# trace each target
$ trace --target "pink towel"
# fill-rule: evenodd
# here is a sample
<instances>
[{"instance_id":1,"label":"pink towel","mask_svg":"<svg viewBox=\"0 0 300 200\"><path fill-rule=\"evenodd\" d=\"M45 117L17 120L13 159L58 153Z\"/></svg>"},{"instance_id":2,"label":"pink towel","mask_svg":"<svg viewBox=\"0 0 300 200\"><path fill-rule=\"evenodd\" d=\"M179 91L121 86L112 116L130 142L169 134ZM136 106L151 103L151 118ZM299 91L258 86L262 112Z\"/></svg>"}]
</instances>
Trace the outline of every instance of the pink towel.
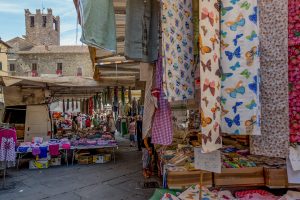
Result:
<instances>
[{"instance_id":1,"label":"pink towel","mask_svg":"<svg viewBox=\"0 0 300 200\"><path fill-rule=\"evenodd\" d=\"M55 145L50 145L49 147L49 151L51 156L58 156L59 154L59 144L53 144Z\"/></svg>"}]
</instances>

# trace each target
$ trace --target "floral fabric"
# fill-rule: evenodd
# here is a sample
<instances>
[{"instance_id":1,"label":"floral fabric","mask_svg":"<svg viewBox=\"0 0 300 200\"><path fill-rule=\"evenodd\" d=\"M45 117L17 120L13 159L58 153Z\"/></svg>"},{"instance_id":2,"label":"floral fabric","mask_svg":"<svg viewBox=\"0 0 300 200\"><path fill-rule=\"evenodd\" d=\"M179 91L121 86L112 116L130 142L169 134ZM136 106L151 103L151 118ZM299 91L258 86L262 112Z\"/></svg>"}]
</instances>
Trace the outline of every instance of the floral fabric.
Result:
<instances>
[{"instance_id":1,"label":"floral fabric","mask_svg":"<svg viewBox=\"0 0 300 200\"><path fill-rule=\"evenodd\" d=\"M260 135L260 113L259 90L259 80L260 82L259 71L260 66L259 57L259 42L258 38L259 34L258 25L258 9L256 0L247 0L243 1L237 0L228 1L223 0L221 3L221 65L223 73L221 79L222 83L221 86L222 120L222 132L230 134L247 135Z\"/></svg>"},{"instance_id":2,"label":"floral fabric","mask_svg":"<svg viewBox=\"0 0 300 200\"><path fill-rule=\"evenodd\" d=\"M222 143L220 133L221 111L220 105L221 87L221 73L219 64L220 58L219 21L219 4L218 0L200 0L199 5L200 6L199 13L200 20L199 29L200 35L199 39L200 67L200 79L201 97L201 101L202 145L203 152L211 152L222 147Z\"/></svg>"},{"instance_id":3,"label":"floral fabric","mask_svg":"<svg viewBox=\"0 0 300 200\"><path fill-rule=\"evenodd\" d=\"M261 63L261 103L262 111L261 136L250 136L250 148L251 154L286 158L289 151L289 126L288 103L288 44L287 40L288 36L288 8L287 1L277 0L270 1L268 0L259 0L260 16L260 43L261 55L260 59Z\"/></svg>"},{"instance_id":4,"label":"floral fabric","mask_svg":"<svg viewBox=\"0 0 300 200\"><path fill-rule=\"evenodd\" d=\"M163 64L164 74L163 78L164 86L164 91L167 97L168 101L176 101L181 100L194 99L194 71L193 66L194 62L193 49L193 41L192 0L162 0L162 44Z\"/></svg>"}]
</instances>

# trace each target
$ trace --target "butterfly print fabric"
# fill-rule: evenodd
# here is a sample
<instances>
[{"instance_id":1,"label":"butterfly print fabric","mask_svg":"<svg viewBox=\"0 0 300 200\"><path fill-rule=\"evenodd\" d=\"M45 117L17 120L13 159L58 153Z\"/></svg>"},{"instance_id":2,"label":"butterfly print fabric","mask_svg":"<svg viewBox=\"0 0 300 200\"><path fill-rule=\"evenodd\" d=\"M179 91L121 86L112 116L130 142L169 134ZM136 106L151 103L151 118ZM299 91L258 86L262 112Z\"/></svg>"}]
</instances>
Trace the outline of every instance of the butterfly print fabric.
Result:
<instances>
[{"instance_id":1,"label":"butterfly print fabric","mask_svg":"<svg viewBox=\"0 0 300 200\"><path fill-rule=\"evenodd\" d=\"M165 93L169 102L183 100L194 99L194 67L193 42L194 38L193 34L192 7L192 0L162 0L162 47L164 76L163 77Z\"/></svg>"},{"instance_id":2,"label":"butterfly print fabric","mask_svg":"<svg viewBox=\"0 0 300 200\"><path fill-rule=\"evenodd\" d=\"M221 126L222 132L230 134L251 135L260 135L260 114L259 91L259 70L260 66L259 57L259 41L258 36L259 32L258 25L258 9L256 0L223 0L221 3L221 61L222 75L221 79L222 115L222 121Z\"/></svg>"},{"instance_id":3,"label":"butterfly print fabric","mask_svg":"<svg viewBox=\"0 0 300 200\"><path fill-rule=\"evenodd\" d=\"M221 84L221 74L219 66L220 52L219 30L220 26L219 21L219 5L218 0L199 0L199 18L200 16L199 28L200 38L199 36L200 60L200 77L201 99L201 122L202 126L201 130L202 134L202 148L204 152L211 152L222 147L222 144L220 134L221 110L220 106Z\"/></svg>"}]
</instances>

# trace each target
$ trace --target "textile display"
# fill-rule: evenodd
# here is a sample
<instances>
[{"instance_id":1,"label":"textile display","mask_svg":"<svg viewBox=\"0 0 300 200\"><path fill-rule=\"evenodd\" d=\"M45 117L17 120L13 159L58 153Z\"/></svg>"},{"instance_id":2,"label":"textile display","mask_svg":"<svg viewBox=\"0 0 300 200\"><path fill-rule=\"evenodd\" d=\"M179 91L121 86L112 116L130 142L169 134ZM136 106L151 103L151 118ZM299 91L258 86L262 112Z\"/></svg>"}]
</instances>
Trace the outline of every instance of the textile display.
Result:
<instances>
[{"instance_id":1,"label":"textile display","mask_svg":"<svg viewBox=\"0 0 300 200\"><path fill-rule=\"evenodd\" d=\"M289 88L290 86L289 95L289 102L290 136L291 143L300 142L300 103L299 105L300 99L300 64L300 25L299 27L300 19L299 17L300 13L300 2L295 0L289 0L288 12L289 16L288 21L288 43L289 71L288 70L289 76Z\"/></svg>"},{"instance_id":2,"label":"textile display","mask_svg":"<svg viewBox=\"0 0 300 200\"><path fill-rule=\"evenodd\" d=\"M260 14L260 25L261 73L261 96L262 118L261 128L262 134L261 136L250 136L250 148L251 154L285 158L288 154L289 150L289 126L288 103L288 45L287 41L288 35L288 6L287 0L274 0L271 2L267 0L259 0Z\"/></svg>"},{"instance_id":3,"label":"textile display","mask_svg":"<svg viewBox=\"0 0 300 200\"><path fill-rule=\"evenodd\" d=\"M16 155L15 149L17 140L16 131L15 129L1 129L0 132L0 167L4 167L5 163L6 163L6 167L15 167Z\"/></svg>"},{"instance_id":4,"label":"textile display","mask_svg":"<svg viewBox=\"0 0 300 200\"><path fill-rule=\"evenodd\" d=\"M125 56L129 59L137 60L147 62L152 62L156 60L158 55L159 36L158 32L159 24L159 3L156 1L148 0L144 1L136 0L127 0L126 11L126 16L125 39Z\"/></svg>"},{"instance_id":5,"label":"textile display","mask_svg":"<svg viewBox=\"0 0 300 200\"><path fill-rule=\"evenodd\" d=\"M153 80L153 75L155 70L153 69L153 65L150 65L149 68L148 74L148 78L146 81L145 94L144 109L143 122L142 129L143 139L146 137L151 135L150 130L152 126L153 116L155 111L155 107L151 92L152 88Z\"/></svg>"},{"instance_id":6,"label":"textile display","mask_svg":"<svg viewBox=\"0 0 300 200\"><path fill-rule=\"evenodd\" d=\"M186 190L177 197L180 199L187 199L196 200L200 199L199 196L199 185L195 185L197 186L192 186ZM205 200L218 200L218 198L217 194L214 193L209 191L206 187L202 187L202 199Z\"/></svg>"},{"instance_id":7,"label":"textile display","mask_svg":"<svg viewBox=\"0 0 300 200\"><path fill-rule=\"evenodd\" d=\"M151 143L156 144L165 145L169 145L172 143L173 137L173 128L172 124L170 103L167 100L163 90L162 79L162 59L160 58L156 66L156 88L157 88L159 92L158 103L158 107L155 111L152 128L152 138Z\"/></svg>"},{"instance_id":8,"label":"textile display","mask_svg":"<svg viewBox=\"0 0 300 200\"><path fill-rule=\"evenodd\" d=\"M199 47L199 20L200 22L199 17L199 0L194 0L192 1L193 13L193 24L194 40L194 56L198 56L199 54L199 50L198 45Z\"/></svg>"},{"instance_id":9,"label":"textile display","mask_svg":"<svg viewBox=\"0 0 300 200\"><path fill-rule=\"evenodd\" d=\"M259 73L260 64L259 55L259 25L257 0L251 1L221 1L221 65L222 69L221 86L222 121L221 126L222 132L230 134L243 135L260 135L260 112L259 89L260 76Z\"/></svg>"},{"instance_id":10,"label":"textile display","mask_svg":"<svg viewBox=\"0 0 300 200\"><path fill-rule=\"evenodd\" d=\"M116 40L116 34L115 15L113 1L101 0L94 1L84 0L79 0L79 7L81 19L82 35L80 40L87 45L90 46L107 50L114 52L116 52L117 43Z\"/></svg>"},{"instance_id":11,"label":"textile display","mask_svg":"<svg viewBox=\"0 0 300 200\"><path fill-rule=\"evenodd\" d=\"M221 85L221 75L219 63L220 59L219 23L219 5L218 0L202 0L199 4L199 11L200 21L199 25L200 29L199 31L200 57L200 78L201 100L201 116L202 148L204 152L211 152L222 147L222 138L220 134L221 111L220 107Z\"/></svg>"},{"instance_id":12,"label":"textile display","mask_svg":"<svg viewBox=\"0 0 300 200\"><path fill-rule=\"evenodd\" d=\"M169 102L174 101L194 99L194 70L193 41L192 0L188 0L184 1L180 0L162 0L162 9L161 13L162 19L162 44L163 66L163 74L164 90Z\"/></svg>"}]
</instances>

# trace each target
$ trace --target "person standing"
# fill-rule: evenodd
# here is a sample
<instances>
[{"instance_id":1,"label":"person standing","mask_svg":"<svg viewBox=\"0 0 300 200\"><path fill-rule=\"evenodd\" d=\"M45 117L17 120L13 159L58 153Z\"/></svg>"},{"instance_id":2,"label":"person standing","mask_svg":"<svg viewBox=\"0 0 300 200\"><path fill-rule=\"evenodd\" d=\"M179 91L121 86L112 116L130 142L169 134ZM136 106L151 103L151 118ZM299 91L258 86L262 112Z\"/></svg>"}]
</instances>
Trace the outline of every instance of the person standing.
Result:
<instances>
[{"instance_id":1,"label":"person standing","mask_svg":"<svg viewBox=\"0 0 300 200\"><path fill-rule=\"evenodd\" d=\"M113 116L114 115L109 115L108 123L108 127L110 132L113 136L114 138L116 129L115 122Z\"/></svg>"},{"instance_id":2,"label":"person standing","mask_svg":"<svg viewBox=\"0 0 300 200\"><path fill-rule=\"evenodd\" d=\"M130 143L130 147L135 146L134 142L135 142L136 127L135 120L132 118L131 118L129 126L129 135Z\"/></svg>"},{"instance_id":3,"label":"person standing","mask_svg":"<svg viewBox=\"0 0 300 200\"><path fill-rule=\"evenodd\" d=\"M142 141L143 143L142 138L142 117L139 115L136 122L136 128L137 138L138 150L141 151L142 149Z\"/></svg>"}]
</instances>

